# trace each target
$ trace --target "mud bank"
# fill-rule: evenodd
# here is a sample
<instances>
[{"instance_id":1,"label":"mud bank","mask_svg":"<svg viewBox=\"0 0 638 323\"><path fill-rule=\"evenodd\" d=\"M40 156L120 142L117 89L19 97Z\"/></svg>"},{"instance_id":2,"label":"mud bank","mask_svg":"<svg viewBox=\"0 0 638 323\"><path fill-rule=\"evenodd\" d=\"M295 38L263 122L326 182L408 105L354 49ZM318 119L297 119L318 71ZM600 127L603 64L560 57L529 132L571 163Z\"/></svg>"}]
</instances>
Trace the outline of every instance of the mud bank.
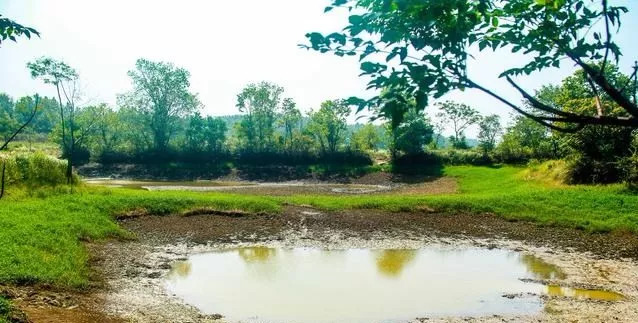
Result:
<instances>
[{"instance_id":1,"label":"mud bank","mask_svg":"<svg viewBox=\"0 0 638 323\"><path fill-rule=\"evenodd\" d=\"M205 315L165 290L164 281L176 262L186 260L189 255L215 250L255 245L280 248L305 247L327 249L416 249L436 244L454 247L476 247L504 249L535 257L560 268L565 276L540 278L537 282L550 286L611 291L625 295L623 300L613 302L569 297L565 295L502 295L506 297L540 297L544 304L542 312L526 316L440 317L414 318L414 322L455 322L459 321L494 322L616 321L633 322L638 315L638 240L632 235L594 235L574 230L541 227L523 222L512 223L490 215L462 215L386 213L366 210L330 213L298 207L288 207L283 215L229 217L214 215L200 215L187 217L171 216L161 217L149 216L126 220L122 225L138 235L138 240L91 245L95 271L104 281L104 287L91 296L102 301L101 311L106 315L127 321L144 322L176 321L185 322L224 322L223 313Z\"/></svg>"}]
</instances>

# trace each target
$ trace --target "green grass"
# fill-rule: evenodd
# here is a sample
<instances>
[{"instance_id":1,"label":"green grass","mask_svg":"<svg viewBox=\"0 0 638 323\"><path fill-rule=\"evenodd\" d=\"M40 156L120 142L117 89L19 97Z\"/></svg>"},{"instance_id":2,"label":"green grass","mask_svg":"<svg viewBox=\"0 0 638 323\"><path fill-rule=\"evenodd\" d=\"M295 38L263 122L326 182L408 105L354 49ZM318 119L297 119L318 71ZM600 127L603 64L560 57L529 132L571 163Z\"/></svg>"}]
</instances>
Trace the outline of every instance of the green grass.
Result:
<instances>
[{"instance_id":1,"label":"green grass","mask_svg":"<svg viewBox=\"0 0 638 323\"><path fill-rule=\"evenodd\" d=\"M114 220L116 214L135 209L144 209L153 214L168 214L199 207L207 207L219 210L230 210L278 212L280 207L277 203L264 197L242 196L227 194L201 194L190 192L151 192L119 189L113 190L94 188L79 188L72 194L65 194L49 189L0 201L0 250L0 283L23 284L48 283L65 287L82 287L87 284L88 270L87 261L89 256L81 241L98 240L111 237L129 237L128 233L121 229Z\"/></svg>"},{"instance_id":2,"label":"green grass","mask_svg":"<svg viewBox=\"0 0 638 323\"><path fill-rule=\"evenodd\" d=\"M12 306L10 302L6 299L2 297L0 297L0 323L10 322L9 321L9 314L10 316L12 310Z\"/></svg>"},{"instance_id":3,"label":"green grass","mask_svg":"<svg viewBox=\"0 0 638 323\"><path fill-rule=\"evenodd\" d=\"M284 197L279 199L288 203L310 205L327 210L350 209L381 209L391 211L413 211L423 207L433 208L439 211L481 213L489 212L513 220L530 220L546 225L557 225L577 228L595 232L606 232L616 230L638 233L638 195L629 192L621 185L595 186L565 186L549 185L537 180L525 180L522 174L523 169L515 167L503 167L499 168L466 166L454 166L444 168L445 175L457 178L459 185L459 192L455 194L431 196L400 196L396 195L374 196L301 196Z\"/></svg>"},{"instance_id":4,"label":"green grass","mask_svg":"<svg viewBox=\"0 0 638 323\"><path fill-rule=\"evenodd\" d=\"M444 168L444 174L458 178L459 192L455 194L428 196L377 195L373 196L344 196L302 195L282 197L219 193L180 192L174 191L152 192L127 189L110 189L78 186L71 195L68 187L19 190L14 187L0 204L0 284L50 284L61 287L82 288L88 283L89 269L87 264L88 254L82 242L112 238L127 238L131 235L118 226L114 216L132 210L143 209L152 214L171 214L201 207L223 210L236 210L274 213L279 212L283 203L308 204L326 210L351 209L381 209L391 211L412 211L426 207L445 212L493 213L506 218L531 220L542 224L572 227L598 232L620 230L638 233L638 195L627 191L622 185L600 186L570 186L550 185L539 179L527 180L522 168L510 167L495 168L485 167L457 166Z\"/></svg>"}]
</instances>

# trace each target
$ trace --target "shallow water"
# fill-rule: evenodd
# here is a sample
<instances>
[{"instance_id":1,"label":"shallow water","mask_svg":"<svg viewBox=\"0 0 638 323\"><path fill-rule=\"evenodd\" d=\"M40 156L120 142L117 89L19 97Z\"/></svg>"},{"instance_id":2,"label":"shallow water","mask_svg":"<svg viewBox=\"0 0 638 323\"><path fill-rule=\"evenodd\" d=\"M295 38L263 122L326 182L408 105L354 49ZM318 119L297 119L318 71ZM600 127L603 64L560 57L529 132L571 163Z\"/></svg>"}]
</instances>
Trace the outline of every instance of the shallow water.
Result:
<instances>
[{"instance_id":1,"label":"shallow water","mask_svg":"<svg viewBox=\"0 0 638 323\"><path fill-rule=\"evenodd\" d=\"M221 313L229 319L253 322L390 322L409 320L419 317L446 316L479 316L497 314L533 314L543 309L541 298L527 293L583 297L590 291L576 290L521 281L521 279L565 279L565 274L560 269L531 256L503 250L433 246L425 249L409 250L369 250L361 249L339 250L300 249L277 249L261 247L241 248L193 255L186 261L175 264L166 282L166 289L207 314ZM512 298L503 295L520 295Z\"/></svg>"}]
</instances>

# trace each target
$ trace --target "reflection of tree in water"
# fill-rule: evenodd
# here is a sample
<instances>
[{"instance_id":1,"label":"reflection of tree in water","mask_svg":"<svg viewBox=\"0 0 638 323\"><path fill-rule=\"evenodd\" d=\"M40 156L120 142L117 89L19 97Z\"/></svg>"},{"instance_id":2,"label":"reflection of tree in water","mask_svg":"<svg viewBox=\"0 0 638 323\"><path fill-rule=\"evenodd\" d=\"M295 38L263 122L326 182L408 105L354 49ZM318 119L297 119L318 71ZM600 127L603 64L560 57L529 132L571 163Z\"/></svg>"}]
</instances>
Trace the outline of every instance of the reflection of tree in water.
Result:
<instances>
[{"instance_id":1,"label":"reflection of tree in water","mask_svg":"<svg viewBox=\"0 0 638 323\"><path fill-rule=\"evenodd\" d=\"M532 255L521 255L520 262L526 266L528 271L533 274L536 279L565 279L566 275L560 268L554 265L548 263Z\"/></svg>"},{"instance_id":2,"label":"reflection of tree in water","mask_svg":"<svg viewBox=\"0 0 638 323\"><path fill-rule=\"evenodd\" d=\"M376 253L376 263L378 271L382 274L388 276L392 277L396 277L400 275L405 266L411 262L415 258L416 254L416 250L396 249L392 249L388 250L384 250Z\"/></svg>"},{"instance_id":3,"label":"reflection of tree in water","mask_svg":"<svg viewBox=\"0 0 638 323\"><path fill-rule=\"evenodd\" d=\"M272 248L262 247L250 247L246 248L239 248L238 251L239 256L246 262L249 263L264 262L268 260L276 254L276 250Z\"/></svg>"},{"instance_id":4,"label":"reflection of tree in water","mask_svg":"<svg viewBox=\"0 0 638 323\"><path fill-rule=\"evenodd\" d=\"M570 297L582 299L591 299L607 301L618 301L624 299L623 295L614 292L599 290L594 290L582 289L563 287L555 285L547 285L547 294L551 296Z\"/></svg>"},{"instance_id":5,"label":"reflection of tree in water","mask_svg":"<svg viewBox=\"0 0 638 323\"><path fill-rule=\"evenodd\" d=\"M182 261L174 264L171 269L169 276L173 276L186 277L190 274L192 267L191 263L186 261Z\"/></svg>"}]
</instances>

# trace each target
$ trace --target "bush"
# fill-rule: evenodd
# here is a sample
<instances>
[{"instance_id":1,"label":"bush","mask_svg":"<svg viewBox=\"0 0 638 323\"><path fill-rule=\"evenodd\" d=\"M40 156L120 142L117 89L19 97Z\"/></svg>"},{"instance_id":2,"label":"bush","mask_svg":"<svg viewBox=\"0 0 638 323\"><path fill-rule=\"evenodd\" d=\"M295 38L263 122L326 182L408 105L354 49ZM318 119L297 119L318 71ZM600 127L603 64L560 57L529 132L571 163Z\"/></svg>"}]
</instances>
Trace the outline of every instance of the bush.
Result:
<instances>
[{"instance_id":1,"label":"bush","mask_svg":"<svg viewBox=\"0 0 638 323\"><path fill-rule=\"evenodd\" d=\"M66 161L60 160L40 152L33 153L12 155L6 155L2 158L6 163L6 183L13 184L22 184L30 186L39 186L44 185L53 186L66 183ZM77 181L77 177L72 180Z\"/></svg>"},{"instance_id":2,"label":"bush","mask_svg":"<svg viewBox=\"0 0 638 323\"><path fill-rule=\"evenodd\" d=\"M405 154L393 160L393 172L397 173L412 174L438 175L442 174L442 169L443 167L441 159L438 155L430 152L423 152L416 154Z\"/></svg>"},{"instance_id":3,"label":"bush","mask_svg":"<svg viewBox=\"0 0 638 323\"><path fill-rule=\"evenodd\" d=\"M471 165L480 166L489 165L494 162L490 156L478 151L474 150L458 150L448 150L436 151L435 153L444 165Z\"/></svg>"},{"instance_id":4,"label":"bush","mask_svg":"<svg viewBox=\"0 0 638 323\"><path fill-rule=\"evenodd\" d=\"M621 159L618 164L618 168L620 169L620 175L621 180L633 187L638 188L638 152L634 152L632 156Z\"/></svg>"},{"instance_id":5,"label":"bush","mask_svg":"<svg viewBox=\"0 0 638 323\"><path fill-rule=\"evenodd\" d=\"M563 160L553 160L542 162L535 160L531 160L522 174L525 179L531 179L545 182L553 184L562 184L567 182L568 178L568 172L569 172L567 163Z\"/></svg>"},{"instance_id":6,"label":"bush","mask_svg":"<svg viewBox=\"0 0 638 323\"><path fill-rule=\"evenodd\" d=\"M237 159L238 164L249 165L282 165L289 166L319 164L338 164L356 166L366 166L374 164L371 158L366 152L352 151L346 151L344 152L325 153L317 155L309 152L286 153L280 152L242 152L238 154Z\"/></svg>"}]
</instances>

